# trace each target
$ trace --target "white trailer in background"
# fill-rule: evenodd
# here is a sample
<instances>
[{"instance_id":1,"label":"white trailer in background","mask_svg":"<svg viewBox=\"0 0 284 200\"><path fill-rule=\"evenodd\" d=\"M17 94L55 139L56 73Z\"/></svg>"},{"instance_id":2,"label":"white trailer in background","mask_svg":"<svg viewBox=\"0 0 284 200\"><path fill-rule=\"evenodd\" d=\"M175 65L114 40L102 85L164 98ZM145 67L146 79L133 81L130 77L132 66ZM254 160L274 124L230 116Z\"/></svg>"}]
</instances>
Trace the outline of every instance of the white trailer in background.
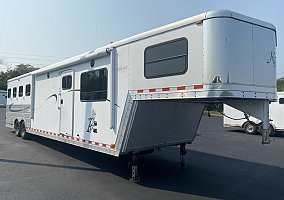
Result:
<instances>
[{"instance_id":1,"label":"white trailer in background","mask_svg":"<svg viewBox=\"0 0 284 200\"><path fill-rule=\"evenodd\" d=\"M250 113L263 121L263 143L268 141L267 135L269 126L268 111L269 102L276 100L276 65L275 61L276 41L276 28L271 24L229 11L222 10L208 12L171 24L125 39L32 72L12 79L8 81L8 98L6 122L7 126L15 129L16 135L26 137L28 133L41 136L108 154L116 156L127 154L133 154L133 179L137 180L137 168L135 161L139 153L168 146L180 145L181 165L184 165L185 144L194 141L205 104L214 102L227 103Z\"/></svg>"},{"instance_id":2,"label":"white trailer in background","mask_svg":"<svg viewBox=\"0 0 284 200\"><path fill-rule=\"evenodd\" d=\"M6 105L7 91L3 90L0 90L0 107L5 107Z\"/></svg>"},{"instance_id":3,"label":"white trailer in background","mask_svg":"<svg viewBox=\"0 0 284 200\"><path fill-rule=\"evenodd\" d=\"M223 123L224 127L232 127L243 128L246 133L250 134L254 134L258 131L261 130L262 121L252 116L251 117L249 113L245 113L232 107L228 105L224 104L224 112ZM284 122L283 118L284 114L284 92L277 92L277 97L278 97L276 102L272 102L269 106L270 114L269 112L270 120L270 131L272 135L275 131L284 131Z\"/></svg>"}]
</instances>

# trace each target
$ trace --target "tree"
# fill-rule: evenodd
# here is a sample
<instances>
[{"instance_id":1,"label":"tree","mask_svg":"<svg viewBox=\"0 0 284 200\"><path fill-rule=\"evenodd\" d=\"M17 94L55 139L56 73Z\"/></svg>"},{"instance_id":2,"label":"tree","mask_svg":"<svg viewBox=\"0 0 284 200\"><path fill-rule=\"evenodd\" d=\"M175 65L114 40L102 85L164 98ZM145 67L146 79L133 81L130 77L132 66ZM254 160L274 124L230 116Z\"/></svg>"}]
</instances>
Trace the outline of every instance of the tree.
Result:
<instances>
[{"instance_id":1,"label":"tree","mask_svg":"<svg viewBox=\"0 0 284 200\"><path fill-rule=\"evenodd\" d=\"M40 68L36 68L29 64L18 64L20 65L16 65L16 68L8 70L5 72L0 72L0 90L7 90L7 80L8 80L15 77L19 76L23 74L28 73L37 69L39 69Z\"/></svg>"},{"instance_id":2,"label":"tree","mask_svg":"<svg viewBox=\"0 0 284 200\"><path fill-rule=\"evenodd\" d=\"M279 92L280 91L284 91L284 77L277 79L277 91Z\"/></svg>"}]
</instances>

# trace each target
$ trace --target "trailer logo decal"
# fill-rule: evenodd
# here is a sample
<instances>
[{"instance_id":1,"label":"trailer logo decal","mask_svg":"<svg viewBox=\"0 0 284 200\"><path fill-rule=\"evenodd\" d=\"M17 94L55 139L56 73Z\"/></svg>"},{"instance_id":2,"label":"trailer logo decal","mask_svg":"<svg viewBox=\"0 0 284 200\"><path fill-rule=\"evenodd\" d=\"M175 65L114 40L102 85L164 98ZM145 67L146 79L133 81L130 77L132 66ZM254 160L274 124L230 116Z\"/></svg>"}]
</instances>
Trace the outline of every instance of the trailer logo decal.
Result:
<instances>
[{"instance_id":1,"label":"trailer logo decal","mask_svg":"<svg viewBox=\"0 0 284 200\"><path fill-rule=\"evenodd\" d=\"M9 104L9 111L14 112L20 112L30 108L32 106L28 106L24 108L19 109L11 108L15 105L14 104L13 102L10 106Z\"/></svg>"},{"instance_id":2,"label":"trailer logo decal","mask_svg":"<svg viewBox=\"0 0 284 200\"><path fill-rule=\"evenodd\" d=\"M276 66L276 52L275 51L271 51L270 53L270 57L267 62L267 64L271 63L272 61L274 69Z\"/></svg>"},{"instance_id":3,"label":"trailer logo decal","mask_svg":"<svg viewBox=\"0 0 284 200\"><path fill-rule=\"evenodd\" d=\"M97 127L96 114L93 110L91 116L89 119L89 126L88 124L87 132L92 133L97 133Z\"/></svg>"},{"instance_id":4,"label":"trailer logo decal","mask_svg":"<svg viewBox=\"0 0 284 200\"><path fill-rule=\"evenodd\" d=\"M56 103L57 101L57 94L53 94L51 95L47 98L44 100L46 101L52 97L55 97Z\"/></svg>"}]
</instances>

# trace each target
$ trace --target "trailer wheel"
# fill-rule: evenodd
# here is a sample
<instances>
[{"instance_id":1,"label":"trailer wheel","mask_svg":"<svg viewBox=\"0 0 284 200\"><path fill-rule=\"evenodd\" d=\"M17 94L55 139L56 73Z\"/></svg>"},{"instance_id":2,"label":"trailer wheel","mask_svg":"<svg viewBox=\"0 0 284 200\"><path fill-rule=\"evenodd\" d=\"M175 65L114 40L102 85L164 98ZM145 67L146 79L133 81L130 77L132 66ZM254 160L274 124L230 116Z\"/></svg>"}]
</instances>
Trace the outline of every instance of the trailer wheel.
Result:
<instances>
[{"instance_id":1,"label":"trailer wheel","mask_svg":"<svg viewBox=\"0 0 284 200\"><path fill-rule=\"evenodd\" d=\"M21 136L20 131L20 124L18 120L17 119L14 123L14 128L15 134L18 138L19 137Z\"/></svg>"},{"instance_id":2,"label":"trailer wheel","mask_svg":"<svg viewBox=\"0 0 284 200\"><path fill-rule=\"evenodd\" d=\"M25 124L23 120L20 124L20 136L24 139L28 139L29 134L26 132Z\"/></svg>"},{"instance_id":3,"label":"trailer wheel","mask_svg":"<svg viewBox=\"0 0 284 200\"><path fill-rule=\"evenodd\" d=\"M253 122L249 122L251 121L247 122L244 124L244 131L248 134L255 134L257 130L257 125Z\"/></svg>"}]
</instances>

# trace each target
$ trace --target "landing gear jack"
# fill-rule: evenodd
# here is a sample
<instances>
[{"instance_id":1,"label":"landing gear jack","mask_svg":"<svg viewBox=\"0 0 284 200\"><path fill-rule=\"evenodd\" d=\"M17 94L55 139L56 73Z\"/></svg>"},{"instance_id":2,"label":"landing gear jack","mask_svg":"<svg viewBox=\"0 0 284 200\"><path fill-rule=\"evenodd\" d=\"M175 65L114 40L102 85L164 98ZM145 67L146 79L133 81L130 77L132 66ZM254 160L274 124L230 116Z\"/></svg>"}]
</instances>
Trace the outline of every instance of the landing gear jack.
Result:
<instances>
[{"instance_id":1,"label":"landing gear jack","mask_svg":"<svg viewBox=\"0 0 284 200\"><path fill-rule=\"evenodd\" d=\"M185 149L186 144L180 144L180 161L179 168L183 168L182 169L186 168L185 158L186 152L187 154L186 147Z\"/></svg>"},{"instance_id":2,"label":"landing gear jack","mask_svg":"<svg viewBox=\"0 0 284 200\"><path fill-rule=\"evenodd\" d=\"M132 156L131 165L132 171L132 175L130 181L135 182L133 183L140 182L141 179L140 178L138 174L138 165L139 153L133 153Z\"/></svg>"}]
</instances>

